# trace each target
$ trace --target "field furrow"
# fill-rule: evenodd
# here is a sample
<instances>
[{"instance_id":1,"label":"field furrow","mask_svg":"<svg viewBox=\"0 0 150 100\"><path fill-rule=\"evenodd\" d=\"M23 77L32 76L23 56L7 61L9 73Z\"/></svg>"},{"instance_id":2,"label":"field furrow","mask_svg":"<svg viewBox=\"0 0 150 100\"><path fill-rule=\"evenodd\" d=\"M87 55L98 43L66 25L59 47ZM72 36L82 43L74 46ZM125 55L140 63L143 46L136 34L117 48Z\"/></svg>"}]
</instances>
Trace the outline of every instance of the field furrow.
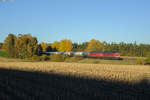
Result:
<instances>
[{"instance_id":1,"label":"field furrow","mask_svg":"<svg viewBox=\"0 0 150 100\"><path fill-rule=\"evenodd\" d=\"M128 100L126 99L135 100L150 100L150 74L149 70L150 70L149 66L134 66L116 65L94 64L87 64L67 63L45 62L19 62L15 63L11 62L9 63L0 63L0 98L7 100L101 100L99 99L108 100Z\"/></svg>"}]
</instances>

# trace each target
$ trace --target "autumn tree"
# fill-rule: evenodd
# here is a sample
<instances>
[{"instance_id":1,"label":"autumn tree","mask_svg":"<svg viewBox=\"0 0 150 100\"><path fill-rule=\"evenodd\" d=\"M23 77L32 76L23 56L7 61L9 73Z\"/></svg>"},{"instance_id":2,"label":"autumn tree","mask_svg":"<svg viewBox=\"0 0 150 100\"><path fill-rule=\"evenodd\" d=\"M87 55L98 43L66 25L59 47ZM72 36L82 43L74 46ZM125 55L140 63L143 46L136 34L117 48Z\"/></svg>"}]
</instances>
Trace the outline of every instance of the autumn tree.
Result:
<instances>
[{"instance_id":1,"label":"autumn tree","mask_svg":"<svg viewBox=\"0 0 150 100\"><path fill-rule=\"evenodd\" d=\"M38 48L40 48L38 44L38 42L36 38L37 37L33 37L29 34L21 35L21 34L16 37L15 35L11 34L9 34L5 41L4 45L5 44L4 48L5 47L6 54L11 57L22 58L20 59L28 58L33 57L31 56L38 55L40 50L40 52L42 51Z\"/></svg>"},{"instance_id":2,"label":"autumn tree","mask_svg":"<svg viewBox=\"0 0 150 100\"><path fill-rule=\"evenodd\" d=\"M72 51L72 44L71 40L68 40L64 39L66 40L61 40L59 46L58 50L61 52L68 52Z\"/></svg>"},{"instance_id":3,"label":"autumn tree","mask_svg":"<svg viewBox=\"0 0 150 100\"><path fill-rule=\"evenodd\" d=\"M31 37L33 36L29 35L29 38L26 39L30 42L27 42L26 46L27 44L27 46L28 52L27 50L28 54L28 57L33 57L31 56L37 55L38 43L37 38L35 37Z\"/></svg>"},{"instance_id":4,"label":"autumn tree","mask_svg":"<svg viewBox=\"0 0 150 100\"><path fill-rule=\"evenodd\" d=\"M32 51L30 47L31 47L31 43L30 45L31 41L31 38L29 34L27 35L19 35L17 39L15 47L16 51L16 57L19 58L26 58L30 55L33 55L31 53Z\"/></svg>"},{"instance_id":5,"label":"autumn tree","mask_svg":"<svg viewBox=\"0 0 150 100\"><path fill-rule=\"evenodd\" d=\"M40 43L40 44L42 48L42 52L43 50L45 53L47 46L47 44L43 42Z\"/></svg>"},{"instance_id":6,"label":"autumn tree","mask_svg":"<svg viewBox=\"0 0 150 100\"><path fill-rule=\"evenodd\" d=\"M52 44L52 50L54 51L58 51L60 42L56 41Z\"/></svg>"},{"instance_id":7,"label":"autumn tree","mask_svg":"<svg viewBox=\"0 0 150 100\"><path fill-rule=\"evenodd\" d=\"M35 50L35 55L40 56L42 55L40 54L44 51L42 51L42 47L39 43L39 45L36 45Z\"/></svg>"},{"instance_id":8,"label":"autumn tree","mask_svg":"<svg viewBox=\"0 0 150 100\"><path fill-rule=\"evenodd\" d=\"M48 52L53 50L52 49L51 45L47 43L41 42L40 44L42 48L43 53L44 52Z\"/></svg>"},{"instance_id":9,"label":"autumn tree","mask_svg":"<svg viewBox=\"0 0 150 100\"><path fill-rule=\"evenodd\" d=\"M3 49L3 43L0 43L0 49Z\"/></svg>"},{"instance_id":10,"label":"autumn tree","mask_svg":"<svg viewBox=\"0 0 150 100\"><path fill-rule=\"evenodd\" d=\"M102 51L103 49L103 44L98 40L93 39L91 40L90 41L88 45L87 50L88 51Z\"/></svg>"},{"instance_id":11,"label":"autumn tree","mask_svg":"<svg viewBox=\"0 0 150 100\"><path fill-rule=\"evenodd\" d=\"M4 48L6 52L6 55L11 57L15 57L16 52L15 54L15 48L16 36L12 34L9 34L7 38L5 39L4 44Z\"/></svg>"}]
</instances>

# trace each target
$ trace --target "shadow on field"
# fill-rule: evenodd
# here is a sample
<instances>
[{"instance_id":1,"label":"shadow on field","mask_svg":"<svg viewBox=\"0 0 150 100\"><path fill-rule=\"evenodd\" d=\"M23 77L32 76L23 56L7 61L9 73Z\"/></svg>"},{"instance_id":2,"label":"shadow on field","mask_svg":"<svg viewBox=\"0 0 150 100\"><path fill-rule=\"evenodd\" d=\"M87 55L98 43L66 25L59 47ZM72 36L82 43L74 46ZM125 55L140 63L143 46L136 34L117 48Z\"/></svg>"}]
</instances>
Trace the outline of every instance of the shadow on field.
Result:
<instances>
[{"instance_id":1,"label":"shadow on field","mask_svg":"<svg viewBox=\"0 0 150 100\"><path fill-rule=\"evenodd\" d=\"M0 69L0 100L150 100L150 85L147 80L144 80L136 84L132 84L120 82L116 82L101 80L83 78L79 78L71 76L65 76L51 73L49 74L38 72L30 72L14 70Z\"/></svg>"}]
</instances>

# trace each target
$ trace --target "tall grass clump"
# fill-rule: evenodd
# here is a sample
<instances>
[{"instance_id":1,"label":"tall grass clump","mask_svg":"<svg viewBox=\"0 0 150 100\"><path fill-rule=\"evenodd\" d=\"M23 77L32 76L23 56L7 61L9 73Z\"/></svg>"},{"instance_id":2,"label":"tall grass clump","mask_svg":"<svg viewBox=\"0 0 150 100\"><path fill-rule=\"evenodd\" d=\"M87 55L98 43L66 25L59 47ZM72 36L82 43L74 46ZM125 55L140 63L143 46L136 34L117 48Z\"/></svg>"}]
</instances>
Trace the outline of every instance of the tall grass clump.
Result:
<instances>
[{"instance_id":1,"label":"tall grass clump","mask_svg":"<svg viewBox=\"0 0 150 100\"><path fill-rule=\"evenodd\" d=\"M29 60L34 61L41 61L41 58L39 56L35 55L30 58L26 58Z\"/></svg>"},{"instance_id":2,"label":"tall grass clump","mask_svg":"<svg viewBox=\"0 0 150 100\"><path fill-rule=\"evenodd\" d=\"M139 64L139 65L143 64L142 58L140 57L138 58L137 59L137 64Z\"/></svg>"},{"instance_id":3,"label":"tall grass clump","mask_svg":"<svg viewBox=\"0 0 150 100\"><path fill-rule=\"evenodd\" d=\"M50 60L52 61L61 62L65 61L65 60L67 56L65 55L50 55Z\"/></svg>"},{"instance_id":4,"label":"tall grass clump","mask_svg":"<svg viewBox=\"0 0 150 100\"><path fill-rule=\"evenodd\" d=\"M45 55L40 56L34 55L33 57L25 59L28 61L34 61L32 62L36 61L34 62L39 61L47 61L51 58L49 56Z\"/></svg>"},{"instance_id":5,"label":"tall grass clump","mask_svg":"<svg viewBox=\"0 0 150 100\"><path fill-rule=\"evenodd\" d=\"M77 62L83 59L83 57L79 56L75 56L71 57L67 57L65 60L65 62Z\"/></svg>"}]
</instances>

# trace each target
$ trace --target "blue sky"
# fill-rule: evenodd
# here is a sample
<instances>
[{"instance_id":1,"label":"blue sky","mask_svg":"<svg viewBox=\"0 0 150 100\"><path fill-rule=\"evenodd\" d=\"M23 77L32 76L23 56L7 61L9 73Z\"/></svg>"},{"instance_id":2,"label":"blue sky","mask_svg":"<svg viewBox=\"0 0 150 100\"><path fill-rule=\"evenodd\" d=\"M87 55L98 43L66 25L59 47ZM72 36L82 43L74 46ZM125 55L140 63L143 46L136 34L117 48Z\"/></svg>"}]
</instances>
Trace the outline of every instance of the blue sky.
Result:
<instances>
[{"instance_id":1,"label":"blue sky","mask_svg":"<svg viewBox=\"0 0 150 100\"><path fill-rule=\"evenodd\" d=\"M0 0L0 42L2 42L6 36L10 33L18 34L19 33L29 33L38 38L39 42L43 41L46 42L51 42L58 41L64 39L69 39L75 42L80 43L86 41L88 41L93 38L101 41L114 42L122 42L120 41L128 42L132 42L137 41L137 43L150 43L150 0L9 0Z\"/></svg>"}]
</instances>

